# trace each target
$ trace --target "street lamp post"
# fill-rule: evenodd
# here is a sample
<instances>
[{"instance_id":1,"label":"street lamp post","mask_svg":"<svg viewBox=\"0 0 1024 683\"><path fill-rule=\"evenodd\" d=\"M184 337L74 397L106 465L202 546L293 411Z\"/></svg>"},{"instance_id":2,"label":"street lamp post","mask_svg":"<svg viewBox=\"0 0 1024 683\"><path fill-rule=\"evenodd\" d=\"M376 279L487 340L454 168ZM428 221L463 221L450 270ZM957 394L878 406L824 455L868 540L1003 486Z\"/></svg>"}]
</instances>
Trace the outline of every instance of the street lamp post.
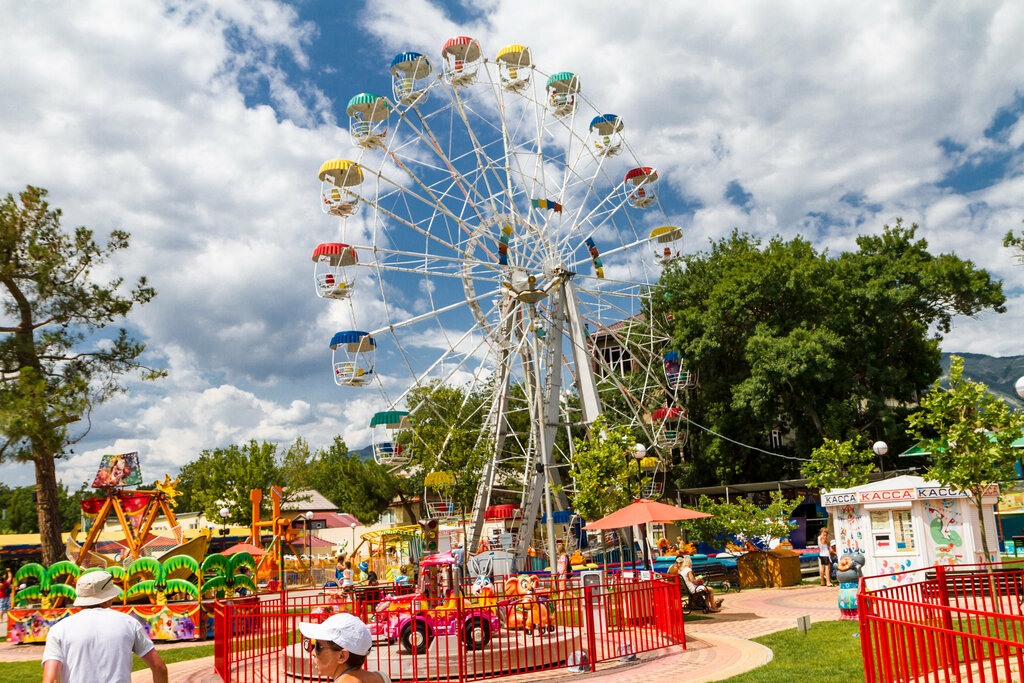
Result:
<instances>
[{"instance_id":1,"label":"street lamp post","mask_svg":"<svg viewBox=\"0 0 1024 683\"><path fill-rule=\"evenodd\" d=\"M873 446L873 451L879 458L881 472L884 479L884 457L888 451L888 445L883 441L876 441Z\"/></svg>"},{"instance_id":2,"label":"street lamp post","mask_svg":"<svg viewBox=\"0 0 1024 683\"><path fill-rule=\"evenodd\" d=\"M643 487L641 463L647 453L647 449L645 445L638 443L633 446L632 454L637 466L638 484L638 491L637 500L643 498ZM650 555L647 535L648 530L646 524L641 527L642 530L644 567L647 568L650 562Z\"/></svg>"},{"instance_id":3,"label":"street lamp post","mask_svg":"<svg viewBox=\"0 0 1024 683\"><path fill-rule=\"evenodd\" d=\"M315 514L311 511L307 511L303 516L305 521L304 524L304 530L306 538L307 554L307 558L310 564L310 577L312 582L311 567L312 567L311 546L311 534L310 527L312 519Z\"/></svg>"},{"instance_id":4,"label":"street lamp post","mask_svg":"<svg viewBox=\"0 0 1024 683\"><path fill-rule=\"evenodd\" d=\"M230 514L230 510L226 507L219 508L218 514L222 519L221 528L219 531L219 535L223 537L227 536L229 532L227 525L227 518Z\"/></svg>"},{"instance_id":5,"label":"street lamp post","mask_svg":"<svg viewBox=\"0 0 1024 683\"><path fill-rule=\"evenodd\" d=\"M354 522L350 523L350 527L352 531L352 545L349 551L348 555L351 562L355 549L355 530L358 525Z\"/></svg>"}]
</instances>

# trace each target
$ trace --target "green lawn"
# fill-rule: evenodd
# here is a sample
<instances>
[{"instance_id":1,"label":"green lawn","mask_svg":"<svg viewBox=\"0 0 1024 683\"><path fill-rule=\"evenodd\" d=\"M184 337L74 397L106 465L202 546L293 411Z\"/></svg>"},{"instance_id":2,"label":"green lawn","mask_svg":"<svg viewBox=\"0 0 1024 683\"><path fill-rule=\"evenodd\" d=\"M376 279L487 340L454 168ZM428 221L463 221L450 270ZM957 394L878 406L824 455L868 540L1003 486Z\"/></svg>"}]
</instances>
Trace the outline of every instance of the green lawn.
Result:
<instances>
[{"instance_id":1,"label":"green lawn","mask_svg":"<svg viewBox=\"0 0 1024 683\"><path fill-rule=\"evenodd\" d=\"M8 662L0 663L0 681L17 681L21 683L42 683L42 667L39 660L22 662ZM168 664L176 662L212 656L214 652L213 643L203 645L164 650L160 651L162 659ZM146 665L135 656L133 670L145 669ZM42 655L41 648L38 654Z\"/></svg>"},{"instance_id":2,"label":"green lawn","mask_svg":"<svg viewBox=\"0 0 1024 683\"><path fill-rule=\"evenodd\" d=\"M852 621L816 622L805 635L792 629L753 639L774 651L774 658L769 664L749 672L727 679L730 683L792 683L796 681L814 681L818 683L856 683L865 679L859 638L854 636L858 629L857 622Z\"/></svg>"}]
</instances>

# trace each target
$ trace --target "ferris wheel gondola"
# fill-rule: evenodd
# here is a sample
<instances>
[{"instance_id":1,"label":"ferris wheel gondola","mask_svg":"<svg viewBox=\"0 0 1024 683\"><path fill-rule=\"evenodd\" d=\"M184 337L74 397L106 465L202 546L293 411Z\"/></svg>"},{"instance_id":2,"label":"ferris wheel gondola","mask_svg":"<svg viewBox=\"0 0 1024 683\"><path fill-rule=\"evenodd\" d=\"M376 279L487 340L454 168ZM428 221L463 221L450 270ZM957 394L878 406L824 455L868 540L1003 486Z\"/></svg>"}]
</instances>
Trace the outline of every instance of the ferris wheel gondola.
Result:
<instances>
[{"instance_id":1,"label":"ferris wheel gondola","mask_svg":"<svg viewBox=\"0 0 1024 683\"><path fill-rule=\"evenodd\" d=\"M671 448L683 445L686 439L687 433L686 427L687 423L685 410L675 407L663 408L652 411L651 421L655 429L655 441L661 448Z\"/></svg>"},{"instance_id":2,"label":"ferris wheel gondola","mask_svg":"<svg viewBox=\"0 0 1024 683\"><path fill-rule=\"evenodd\" d=\"M656 170L650 167L637 167L627 172L624 178L624 189L626 201L631 207L641 209L646 208L655 201L657 194L658 175Z\"/></svg>"},{"instance_id":3,"label":"ferris wheel gondola","mask_svg":"<svg viewBox=\"0 0 1024 683\"><path fill-rule=\"evenodd\" d=\"M695 374L687 369L684 358L675 350L667 352L664 356L664 369L667 386L672 392L676 392L681 389L688 389L696 384Z\"/></svg>"},{"instance_id":4,"label":"ferris wheel gondola","mask_svg":"<svg viewBox=\"0 0 1024 683\"><path fill-rule=\"evenodd\" d=\"M358 201L352 189L363 182L363 176L359 165L352 161L340 159L325 161L320 168L318 174L321 184L321 202L322 210L326 213L340 217L350 216L356 212L358 205Z\"/></svg>"},{"instance_id":5,"label":"ferris wheel gondola","mask_svg":"<svg viewBox=\"0 0 1024 683\"><path fill-rule=\"evenodd\" d=\"M350 123L349 130L354 142L361 147L370 148L381 145L387 134L388 126L388 118L391 112L390 102L385 97L370 93L360 93L349 100L346 110Z\"/></svg>"},{"instance_id":6,"label":"ferris wheel gondola","mask_svg":"<svg viewBox=\"0 0 1024 683\"><path fill-rule=\"evenodd\" d=\"M441 519L450 517L455 514L455 507L453 501L453 491L455 483L455 478L453 472L443 471L435 471L427 474L424 479L424 492L423 501L428 518Z\"/></svg>"},{"instance_id":7,"label":"ferris wheel gondola","mask_svg":"<svg viewBox=\"0 0 1024 683\"><path fill-rule=\"evenodd\" d=\"M642 497L652 500L659 500L663 495L665 486L666 474L666 468L661 459L656 456L646 456L639 463L640 470L645 481L643 486Z\"/></svg>"},{"instance_id":8,"label":"ferris wheel gondola","mask_svg":"<svg viewBox=\"0 0 1024 683\"><path fill-rule=\"evenodd\" d=\"M620 118L614 114L601 114L593 118L589 127L589 131L594 137L593 144L599 155L607 157L614 156L621 150L622 142L621 132L624 126Z\"/></svg>"},{"instance_id":9,"label":"ferris wheel gondola","mask_svg":"<svg viewBox=\"0 0 1024 683\"><path fill-rule=\"evenodd\" d=\"M523 89L529 84L532 62L529 48L522 45L512 44L503 48L497 53L496 60L499 65L500 83L506 91L517 92Z\"/></svg>"},{"instance_id":10,"label":"ferris wheel gondola","mask_svg":"<svg viewBox=\"0 0 1024 683\"><path fill-rule=\"evenodd\" d=\"M667 262L682 255L682 243L683 233L680 228L673 226L661 226L652 230L649 236L652 246L652 250L656 258L660 259L664 262Z\"/></svg>"},{"instance_id":11,"label":"ferris wheel gondola","mask_svg":"<svg viewBox=\"0 0 1024 683\"><path fill-rule=\"evenodd\" d=\"M337 243L322 243L316 247L312 255L312 260L314 264L314 281L317 294L320 298L339 299L346 299L351 293L355 280L354 276L350 273L349 268L355 266L358 260L355 250L347 244Z\"/></svg>"},{"instance_id":12,"label":"ferris wheel gondola","mask_svg":"<svg viewBox=\"0 0 1024 683\"><path fill-rule=\"evenodd\" d=\"M332 338L330 344L332 351L332 362L335 382L340 386L364 386L370 381L374 373L376 342L368 332L351 330L336 333Z\"/></svg>"},{"instance_id":13,"label":"ferris wheel gondola","mask_svg":"<svg viewBox=\"0 0 1024 683\"><path fill-rule=\"evenodd\" d=\"M392 77L392 88L395 101L410 106L416 104L425 94L430 85L433 74L433 69L428 58L421 53L409 51L398 54L393 59L389 69Z\"/></svg>"},{"instance_id":14,"label":"ferris wheel gondola","mask_svg":"<svg viewBox=\"0 0 1024 683\"><path fill-rule=\"evenodd\" d=\"M411 455L411 428L408 411L380 411L371 418L370 426L373 431L372 444L375 461L381 465L391 467L399 467L408 463Z\"/></svg>"},{"instance_id":15,"label":"ferris wheel gondola","mask_svg":"<svg viewBox=\"0 0 1024 683\"><path fill-rule=\"evenodd\" d=\"M556 116L566 116L573 113L576 109L577 103L577 96L580 91L580 80L575 74L566 71L557 73L551 76L546 83L549 104Z\"/></svg>"},{"instance_id":16,"label":"ferris wheel gondola","mask_svg":"<svg viewBox=\"0 0 1024 683\"><path fill-rule=\"evenodd\" d=\"M444 45L441 52L443 68L443 73L445 80L455 87L462 87L470 85L476 80L479 67L482 62L483 54L477 41L467 36L458 36L448 40Z\"/></svg>"}]
</instances>

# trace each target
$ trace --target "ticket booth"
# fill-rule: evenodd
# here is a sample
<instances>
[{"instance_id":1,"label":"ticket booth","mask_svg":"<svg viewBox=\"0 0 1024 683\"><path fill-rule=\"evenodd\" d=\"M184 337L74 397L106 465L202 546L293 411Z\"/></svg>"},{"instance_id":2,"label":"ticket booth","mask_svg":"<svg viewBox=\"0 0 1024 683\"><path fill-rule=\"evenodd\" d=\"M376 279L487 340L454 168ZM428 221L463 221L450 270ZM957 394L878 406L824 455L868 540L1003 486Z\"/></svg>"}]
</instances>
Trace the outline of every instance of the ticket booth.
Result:
<instances>
[{"instance_id":1,"label":"ticket booth","mask_svg":"<svg viewBox=\"0 0 1024 683\"><path fill-rule=\"evenodd\" d=\"M966 493L914 476L905 475L852 488L822 492L822 502L833 521L833 531L839 557L845 552L860 552L865 556L864 576L892 575L929 566L971 564L989 560L983 551L976 507ZM998 556L998 537L993 508L999 496L998 486L993 486L986 495L984 512L989 555ZM868 589L875 589L918 579L904 575L869 581Z\"/></svg>"}]
</instances>

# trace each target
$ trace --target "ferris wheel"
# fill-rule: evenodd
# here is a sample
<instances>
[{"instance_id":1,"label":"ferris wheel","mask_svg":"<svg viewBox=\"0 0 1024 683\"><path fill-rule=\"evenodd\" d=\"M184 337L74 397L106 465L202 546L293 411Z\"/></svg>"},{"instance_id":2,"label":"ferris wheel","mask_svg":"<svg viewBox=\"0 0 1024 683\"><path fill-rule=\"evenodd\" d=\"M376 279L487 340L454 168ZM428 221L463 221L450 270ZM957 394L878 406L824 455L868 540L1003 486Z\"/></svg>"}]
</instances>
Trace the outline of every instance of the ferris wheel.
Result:
<instances>
[{"instance_id":1,"label":"ferris wheel","mask_svg":"<svg viewBox=\"0 0 1024 683\"><path fill-rule=\"evenodd\" d=\"M377 386L387 403L373 419L375 456L380 463L401 469L419 444L402 445L402 432L414 431L407 417L424 406L407 404L412 390L455 384L487 393L478 417L485 426L479 442L490 452L474 507L473 545L478 540L487 508L499 503L516 504L523 521L515 553L526 554L546 484L558 484L572 439L559 438L559 431L593 422L604 411L614 423L631 425L657 449L664 423L651 419L652 411L666 408L679 393L664 372L667 338L646 315L649 291L666 260L680 255L683 231L667 222L659 199L659 172L636 158L624 136L625 121L590 104L579 76L569 71L544 72L535 66L529 47L509 44L487 59L477 40L462 35L445 42L436 60L415 51L398 54L380 75L391 79L391 98L370 92L354 95L346 106L353 148L319 168L322 210L341 220L341 241L321 243L313 253L316 294L348 305L353 323L330 339L335 383L353 389ZM440 515L453 513L450 504L432 507ZM554 505L564 510L566 498L558 493ZM427 480L450 482L441 475Z\"/></svg>"}]
</instances>

